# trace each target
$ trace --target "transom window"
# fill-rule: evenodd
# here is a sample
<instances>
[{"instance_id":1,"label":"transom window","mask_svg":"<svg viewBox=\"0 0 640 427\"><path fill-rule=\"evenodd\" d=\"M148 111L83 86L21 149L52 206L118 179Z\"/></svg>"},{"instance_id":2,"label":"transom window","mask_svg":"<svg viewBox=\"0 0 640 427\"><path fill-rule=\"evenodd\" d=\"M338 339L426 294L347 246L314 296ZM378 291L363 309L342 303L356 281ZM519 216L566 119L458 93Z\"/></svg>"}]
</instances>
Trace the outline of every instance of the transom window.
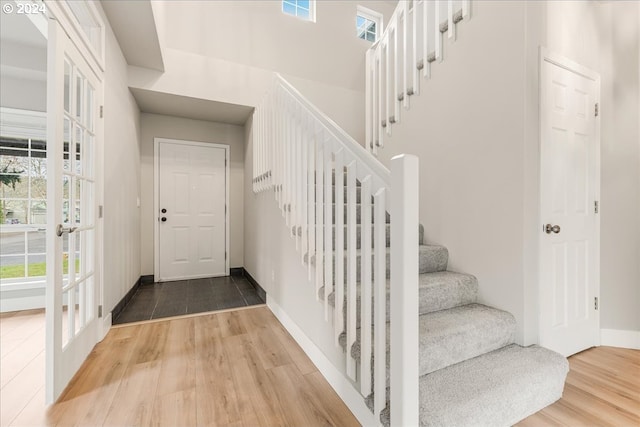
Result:
<instances>
[{"instance_id":1,"label":"transom window","mask_svg":"<svg viewBox=\"0 0 640 427\"><path fill-rule=\"evenodd\" d=\"M372 42L376 42L382 31L382 15L377 12L358 5L356 19L356 34L358 38Z\"/></svg>"},{"instance_id":2,"label":"transom window","mask_svg":"<svg viewBox=\"0 0 640 427\"><path fill-rule=\"evenodd\" d=\"M309 21L315 21L315 0L282 0L282 9L283 13L290 15L295 16L301 19Z\"/></svg>"}]
</instances>

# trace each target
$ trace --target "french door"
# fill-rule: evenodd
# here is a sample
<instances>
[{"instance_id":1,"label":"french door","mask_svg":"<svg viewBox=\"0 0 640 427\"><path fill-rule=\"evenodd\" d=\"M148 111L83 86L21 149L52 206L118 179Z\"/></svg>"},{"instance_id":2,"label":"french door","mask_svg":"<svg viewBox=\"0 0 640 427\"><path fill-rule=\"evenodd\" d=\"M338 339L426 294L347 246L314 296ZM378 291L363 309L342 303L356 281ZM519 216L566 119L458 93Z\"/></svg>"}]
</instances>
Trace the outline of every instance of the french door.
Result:
<instances>
[{"instance_id":1,"label":"french door","mask_svg":"<svg viewBox=\"0 0 640 427\"><path fill-rule=\"evenodd\" d=\"M47 233L46 348L46 402L51 403L57 399L99 339L98 306L100 288L97 249L96 151L99 144L97 114L101 93L100 81L56 20L50 20L48 45L47 132L48 225Z\"/></svg>"}]
</instances>

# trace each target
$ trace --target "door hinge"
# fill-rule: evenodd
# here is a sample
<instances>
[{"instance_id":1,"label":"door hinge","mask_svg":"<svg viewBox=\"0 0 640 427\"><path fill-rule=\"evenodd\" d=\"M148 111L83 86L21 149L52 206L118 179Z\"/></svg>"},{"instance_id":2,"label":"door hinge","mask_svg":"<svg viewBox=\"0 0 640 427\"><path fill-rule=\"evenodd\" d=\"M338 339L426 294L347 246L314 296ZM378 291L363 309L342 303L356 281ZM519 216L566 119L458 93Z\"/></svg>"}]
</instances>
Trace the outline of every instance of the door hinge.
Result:
<instances>
[{"instance_id":1,"label":"door hinge","mask_svg":"<svg viewBox=\"0 0 640 427\"><path fill-rule=\"evenodd\" d=\"M225 252L225 262L227 259L227 252Z\"/></svg>"},{"instance_id":2,"label":"door hinge","mask_svg":"<svg viewBox=\"0 0 640 427\"><path fill-rule=\"evenodd\" d=\"M103 314L103 307L104 306L100 305L98 307L98 317L101 318L102 318Z\"/></svg>"},{"instance_id":3,"label":"door hinge","mask_svg":"<svg viewBox=\"0 0 640 427\"><path fill-rule=\"evenodd\" d=\"M99 110L99 114L100 118L103 118L103 106L101 105Z\"/></svg>"},{"instance_id":4,"label":"door hinge","mask_svg":"<svg viewBox=\"0 0 640 427\"><path fill-rule=\"evenodd\" d=\"M597 310L599 309L599 304L598 297L595 297L594 300L594 309Z\"/></svg>"},{"instance_id":5,"label":"door hinge","mask_svg":"<svg viewBox=\"0 0 640 427\"><path fill-rule=\"evenodd\" d=\"M99 205L98 208L98 218L103 218L103 205Z\"/></svg>"},{"instance_id":6,"label":"door hinge","mask_svg":"<svg viewBox=\"0 0 640 427\"><path fill-rule=\"evenodd\" d=\"M598 117L599 115L599 103L595 103L595 116Z\"/></svg>"},{"instance_id":7,"label":"door hinge","mask_svg":"<svg viewBox=\"0 0 640 427\"><path fill-rule=\"evenodd\" d=\"M594 213L598 214L599 212L599 201L594 201Z\"/></svg>"}]
</instances>

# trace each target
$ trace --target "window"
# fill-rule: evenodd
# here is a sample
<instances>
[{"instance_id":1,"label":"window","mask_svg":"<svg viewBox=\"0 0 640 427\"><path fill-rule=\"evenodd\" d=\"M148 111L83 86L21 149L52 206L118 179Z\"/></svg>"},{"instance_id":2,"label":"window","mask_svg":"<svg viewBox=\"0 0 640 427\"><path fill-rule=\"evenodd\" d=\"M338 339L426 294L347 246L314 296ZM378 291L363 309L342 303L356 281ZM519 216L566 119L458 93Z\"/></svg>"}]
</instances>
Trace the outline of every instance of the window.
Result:
<instances>
[{"instance_id":1,"label":"window","mask_svg":"<svg viewBox=\"0 0 640 427\"><path fill-rule=\"evenodd\" d=\"M372 10L359 6L358 5L356 20L356 34L358 38L372 42L375 42L382 33L382 15Z\"/></svg>"},{"instance_id":2,"label":"window","mask_svg":"<svg viewBox=\"0 0 640 427\"><path fill-rule=\"evenodd\" d=\"M46 248L45 239L47 175L46 162L46 142L40 139L0 137L0 278L3 282L7 279L13 279L45 275Z\"/></svg>"},{"instance_id":3,"label":"window","mask_svg":"<svg viewBox=\"0 0 640 427\"><path fill-rule=\"evenodd\" d=\"M282 0L282 9L283 13L290 15L295 16L304 20L315 22L315 0Z\"/></svg>"}]
</instances>

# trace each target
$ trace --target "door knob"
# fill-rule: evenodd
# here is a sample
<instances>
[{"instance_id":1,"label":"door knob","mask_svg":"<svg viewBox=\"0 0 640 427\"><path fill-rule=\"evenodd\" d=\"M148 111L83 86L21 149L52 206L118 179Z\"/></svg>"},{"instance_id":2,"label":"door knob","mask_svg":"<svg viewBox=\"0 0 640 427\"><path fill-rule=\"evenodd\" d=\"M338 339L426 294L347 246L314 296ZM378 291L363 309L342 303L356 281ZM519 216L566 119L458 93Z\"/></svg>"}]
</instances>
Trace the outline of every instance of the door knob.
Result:
<instances>
[{"instance_id":1,"label":"door knob","mask_svg":"<svg viewBox=\"0 0 640 427\"><path fill-rule=\"evenodd\" d=\"M167 218L166 217L162 217L161 220L162 222L166 222L167 220Z\"/></svg>"},{"instance_id":2,"label":"door knob","mask_svg":"<svg viewBox=\"0 0 640 427\"><path fill-rule=\"evenodd\" d=\"M164 207L162 210L161 208L161 213L163 213L163 214L167 212L167 211Z\"/></svg>"},{"instance_id":3,"label":"door knob","mask_svg":"<svg viewBox=\"0 0 640 427\"><path fill-rule=\"evenodd\" d=\"M556 234L558 234L561 230L560 226L558 225L556 225L546 224L544 229L547 234L551 234L552 232Z\"/></svg>"},{"instance_id":4,"label":"door knob","mask_svg":"<svg viewBox=\"0 0 640 427\"><path fill-rule=\"evenodd\" d=\"M57 236L61 236L64 234L69 234L74 232L77 228L78 227L63 227L63 225L62 224L58 224L56 231Z\"/></svg>"}]
</instances>

